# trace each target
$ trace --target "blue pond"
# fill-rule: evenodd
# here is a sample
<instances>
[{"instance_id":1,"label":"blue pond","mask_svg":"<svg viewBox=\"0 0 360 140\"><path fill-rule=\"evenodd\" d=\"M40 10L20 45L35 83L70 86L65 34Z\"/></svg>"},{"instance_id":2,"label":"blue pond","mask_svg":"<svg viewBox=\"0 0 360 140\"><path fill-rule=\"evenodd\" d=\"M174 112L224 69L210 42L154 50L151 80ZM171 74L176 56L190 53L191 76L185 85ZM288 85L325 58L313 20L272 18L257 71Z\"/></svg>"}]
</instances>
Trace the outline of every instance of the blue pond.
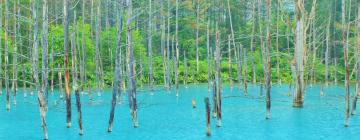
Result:
<instances>
[{"instance_id":1,"label":"blue pond","mask_svg":"<svg viewBox=\"0 0 360 140\"><path fill-rule=\"evenodd\" d=\"M280 86L274 85L272 89L272 94L271 119L265 120L265 107L264 96L259 96L259 86L249 85L249 95L245 96L235 88L231 90L228 86L223 86L222 113L222 128L216 128L216 119L212 118L211 122L212 136L208 138L205 134L205 112L204 97L209 97L210 95L207 89L207 85L192 85L187 88L181 87L179 97L175 96L174 91L168 92L160 89L151 93L143 91L138 91L138 103L139 109L138 114L139 124L139 128L133 128L130 116L127 95L123 95L122 99L122 103L117 105L116 108L113 132L108 134L107 129L110 108L111 90L106 91L100 96L95 95L91 103L87 95L82 96L84 135L79 137L78 133L77 118L74 95L72 95L72 128L66 128L64 101L60 100L58 91L49 95L49 110L46 117L47 121L49 139L57 140L60 139L78 140L76 139L91 140L114 139L188 139L192 140L207 139L296 139L302 140L307 139L360 139L360 118L358 114L350 118L350 127L344 129L344 88L335 86L324 89L326 96L319 96L320 90L319 86L310 87L306 89L305 104L304 108L300 109L292 108L292 98L288 96L289 88L287 85ZM31 96L23 97L23 92L20 90L17 96L17 105L11 104L11 108L10 112L6 112L5 107L5 94L0 96L0 140L11 139L22 139L33 140L42 139L42 133L40 125L40 119L38 106L35 95ZM190 102L193 97L197 103L197 108L193 109Z\"/></svg>"}]
</instances>

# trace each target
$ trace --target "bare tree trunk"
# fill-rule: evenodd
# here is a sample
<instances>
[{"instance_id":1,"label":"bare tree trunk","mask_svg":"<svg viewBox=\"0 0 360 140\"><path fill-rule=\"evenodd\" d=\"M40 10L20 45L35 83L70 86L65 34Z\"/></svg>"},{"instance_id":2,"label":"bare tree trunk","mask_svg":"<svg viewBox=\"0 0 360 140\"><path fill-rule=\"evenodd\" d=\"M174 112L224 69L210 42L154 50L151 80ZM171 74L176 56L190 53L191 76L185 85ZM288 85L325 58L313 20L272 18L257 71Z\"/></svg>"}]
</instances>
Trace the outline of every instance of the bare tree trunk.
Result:
<instances>
[{"instance_id":1,"label":"bare tree trunk","mask_svg":"<svg viewBox=\"0 0 360 140\"><path fill-rule=\"evenodd\" d=\"M304 12L303 0L295 0L296 16L296 24L295 45L295 64L296 62L295 69L296 76L295 83L295 94L293 98L293 107L303 107L304 99L303 100L304 92L304 57L305 51L304 44L305 39L304 20L305 16L303 12Z\"/></svg>"},{"instance_id":2,"label":"bare tree trunk","mask_svg":"<svg viewBox=\"0 0 360 140\"><path fill-rule=\"evenodd\" d=\"M48 138L46 124L45 115L46 117L46 111L45 107L46 107L43 100L43 91L41 88L39 77L38 68L38 47L39 49L38 42L38 22L37 11L38 0L33 0L35 1L31 1L32 7L33 8L31 8L34 20L33 43L32 63L33 71L33 76L36 84L37 96L39 106L41 121L43 131L44 139L47 140ZM43 5L47 5L47 0L43 0Z\"/></svg>"},{"instance_id":3,"label":"bare tree trunk","mask_svg":"<svg viewBox=\"0 0 360 140\"><path fill-rule=\"evenodd\" d=\"M45 111L47 111L48 101L48 36L47 38L48 34L48 0L43 0L43 12L42 37L42 91L45 95L45 100L44 105L45 107Z\"/></svg>"},{"instance_id":4,"label":"bare tree trunk","mask_svg":"<svg viewBox=\"0 0 360 140\"><path fill-rule=\"evenodd\" d=\"M270 117L271 97L270 99L271 85L271 63L270 54L271 40L270 35L271 17L271 0L266 0L267 10L267 14L266 12L267 18L267 24L266 31L267 29L266 38L266 52L265 50L266 58L266 66L265 79L266 97L266 119L269 119Z\"/></svg>"},{"instance_id":5,"label":"bare tree trunk","mask_svg":"<svg viewBox=\"0 0 360 140\"><path fill-rule=\"evenodd\" d=\"M127 21L127 35L126 33L127 39L127 64L128 82L129 97L130 109L131 114L133 122L134 128L137 128L138 126L137 115L137 109L136 90L136 76L135 71L136 73L135 65L136 67L133 53L132 38L132 21L133 17L132 12L132 0L127 0L127 8L128 6L127 16L128 20Z\"/></svg>"},{"instance_id":6,"label":"bare tree trunk","mask_svg":"<svg viewBox=\"0 0 360 140\"><path fill-rule=\"evenodd\" d=\"M13 13L14 17L13 15L14 21L13 25L14 31L13 30L14 34L13 42L14 40L13 47L13 78L12 82L13 96L13 104L16 105L16 101L17 87L17 44L18 46L17 37L17 13L16 15L17 11L17 2L14 1L13 5L14 5Z\"/></svg>"},{"instance_id":7,"label":"bare tree trunk","mask_svg":"<svg viewBox=\"0 0 360 140\"><path fill-rule=\"evenodd\" d=\"M70 128L71 126L71 99L69 81L69 75L68 60L69 42L69 17L68 12L69 14L68 4L68 0L64 0L64 22L63 20L64 28L64 59L65 77L65 86L66 104L66 124L67 128Z\"/></svg>"},{"instance_id":8,"label":"bare tree trunk","mask_svg":"<svg viewBox=\"0 0 360 140\"><path fill-rule=\"evenodd\" d=\"M179 73L178 70L179 53L179 49L178 47L179 43L178 40L179 42L178 37L178 14L179 6L179 2L180 1L176 0L176 23L175 38L175 47L176 53L175 68L175 76L176 92L176 96L180 95L179 94L179 88L178 73Z\"/></svg>"},{"instance_id":9,"label":"bare tree trunk","mask_svg":"<svg viewBox=\"0 0 360 140\"><path fill-rule=\"evenodd\" d=\"M331 20L331 16L330 14L328 21L326 32L326 44L325 59L325 86L328 86L329 72L329 61L330 49L329 51L330 47L329 49L330 35L330 28Z\"/></svg>"},{"instance_id":10,"label":"bare tree trunk","mask_svg":"<svg viewBox=\"0 0 360 140\"><path fill-rule=\"evenodd\" d=\"M86 19L85 14L85 0L83 0L82 3L82 42L81 40L82 44L81 48L82 50L82 59L81 63L82 63L80 67L81 86L81 91L85 91L84 90L86 83L86 52L85 47L86 49L85 44L85 17Z\"/></svg>"},{"instance_id":11,"label":"bare tree trunk","mask_svg":"<svg viewBox=\"0 0 360 140\"><path fill-rule=\"evenodd\" d=\"M276 21L277 19L276 24L276 65L277 81L280 86L282 83L280 73L280 59L279 54L280 56L279 47L279 14L280 14L279 10L279 6L278 5L276 12L277 16L276 14ZM277 0L277 4L279 5L279 0ZM270 20L271 22L271 19ZM269 53L270 55L270 52Z\"/></svg>"},{"instance_id":12,"label":"bare tree trunk","mask_svg":"<svg viewBox=\"0 0 360 140\"><path fill-rule=\"evenodd\" d=\"M187 82L188 78L187 80L188 76L188 68L187 64L186 51L183 52L184 58L184 63L183 61L184 69L184 73L183 80L185 88L187 88Z\"/></svg>"},{"instance_id":13,"label":"bare tree trunk","mask_svg":"<svg viewBox=\"0 0 360 140\"><path fill-rule=\"evenodd\" d=\"M230 88L232 89L233 88L232 73L232 67L231 52L232 54L231 50L231 46L230 42L231 38L231 35L229 35L228 38L228 61L229 65L228 63L229 67L229 80Z\"/></svg>"},{"instance_id":14,"label":"bare tree trunk","mask_svg":"<svg viewBox=\"0 0 360 140\"><path fill-rule=\"evenodd\" d=\"M210 43L210 32L209 28L210 24L210 21L208 21L207 26L207 55L208 71L208 78L207 76L208 82L208 89L209 93L211 89L212 84L211 86L212 80L211 81L212 77L212 75L211 77L212 73L211 60L210 48L211 50Z\"/></svg>"},{"instance_id":15,"label":"bare tree trunk","mask_svg":"<svg viewBox=\"0 0 360 140\"><path fill-rule=\"evenodd\" d=\"M4 25L5 29L4 38L5 48L4 46L5 60L4 73L5 83L6 101L6 110L9 111L10 109L10 102L9 87L8 70L9 61L8 58L8 48L9 44L8 39L8 33L9 29L8 25L9 19L9 3L5 0L4 4L5 6L5 23Z\"/></svg>"},{"instance_id":16,"label":"bare tree trunk","mask_svg":"<svg viewBox=\"0 0 360 140\"><path fill-rule=\"evenodd\" d=\"M76 48L77 43L76 42L77 38L76 33L77 35L77 30L76 11L74 11L74 22L73 26L74 28L74 32L72 35L71 43L72 55L72 69L73 85L73 89L75 93L76 103L78 118L79 131L79 135L83 135L82 117L81 105L79 89L78 84L78 78L77 61L77 55L76 57L77 51L76 52L77 46Z\"/></svg>"},{"instance_id":17,"label":"bare tree trunk","mask_svg":"<svg viewBox=\"0 0 360 140\"><path fill-rule=\"evenodd\" d=\"M247 57L246 53L247 53L246 49L244 47L243 54L244 59L243 57L244 63L244 93L246 97L248 95L247 80Z\"/></svg>"},{"instance_id":18,"label":"bare tree trunk","mask_svg":"<svg viewBox=\"0 0 360 140\"><path fill-rule=\"evenodd\" d=\"M166 22L165 21L165 15L162 13L165 13L163 1L161 1L161 8L160 12L161 20L161 45L163 65L163 71L164 85L165 89L168 89L167 78L167 69L168 67L166 61L166 51L165 47L166 43L165 45L166 38L165 29L166 31L165 26Z\"/></svg>"},{"instance_id":19,"label":"bare tree trunk","mask_svg":"<svg viewBox=\"0 0 360 140\"><path fill-rule=\"evenodd\" d=\"M200 5L199 0L197 0L197 4L196 17L196 73L199 73L199 19L200 9Z\"/></svg>"},{"instance_id":20,"label":"bare tree trunk","mask_svg":"<svg viewBox=\"0 0 360 140\"><path fill-rule=\"evenodd\" d=\"M148 38L148 54L149 58L148 56L149 62L148 61L149 65L149 77L150 89L153 90L153 81L154 83L153 74L152 57L152 26L153 28L152 23L152 0L149 0L149 14L148 33L149 37Z\"/></svg>"},{"instance_id":21,"label":"bare tree trunk","mask_svg":"<svg viewBox=\"0 0 360 140\"><path fill-rule=\"evenodd\" d=\"M206 114L206 134L207 136L211 136L211 132L210 121L211 120L210 117L210 110L209 99L207 96L204 100L205 104Z\"/></svg>"},{"instance_id":22,"label":"bare tree trunk","mask_svg":"<svg viewBox=\"0 0 360 140\"><path fill-rule=\"evenodd\" d=\"M342 0L342 27L343 29L342 34L343 40L342 44L344 49L344 54L345 72L345 122L344 126L347 127L349 126L350 106L349 101L350 96L349 81L349 73L348 56L348 49L346 37L346 24L345 15L346 17L345 10L346 0Z\"/></svg>"},{"instance_id":23,"label":"bare tree trunk","mask_svg":"<svg viewBox=\"0 0 360 140\"><path fill-rule=\"evenodd\" d=\"M114 74L115 72L114 84L111 104L110 117L109 121L108 132L112 132L114 115L115 111L116 99L117 97L115 96L119 96L118 98L120 97L121 91L121 76L122 78L121 71L121 48L121 41L122 23L122 19L121 12L120 8L122 8L122 5L117 4L116 7L116 20L117 38L117 44L115 58L116 56L115 65L115 69ZM118 1L122 4L122 0Z\"/></svg>"},{"instance_id":24,"label":"bare tree trunk","mask_svg":"<svg viewBox=\"0 0 360 140\"><path fill-rule=\"evenodd\" d=\"M95 42L96 64L96 74L97 84L98 96L100 96L102 91L103 84L102 79L103 79L102 74L102 64L100 52L100 35L101 17L100 9L101 5L101 1L98 1L97 10L96 30L95 38L96 44Z\"/></svg>"},{"instance_id":25,"label":"bare tree trunk","mask_svg":"<svg viewBox=\"0 0 360 140\"><path fill-rule=\"evenodd\" d=\"M54 59L55 61L54 55L55 51L54 53L54 40L52 36L52 41L51 45L52 43L51 48L51 65L52 63L51 68L51 91L53 95L54 91L54 82L55 72L54 67L55 63Z\"/></svg>"},{"instance_id":26,"label":"bare tree trunk","mask_svg":"<svg viewBox=\"0 0 360 140\"><path fill-rule=\"evenodd\" d=\"M358 47L354 47L357 49L355 49L357 53L356 54L356 76L355 91L353 99L352 108L351 114L354 115L356 114L357 100L360 93L359 94L360 86L360 82L359 84L360 76L360 22L357 22L357 26L358 42ZM358 13L357 20L360 20L360 3L358 3Z\"/></svg>"},{"instance_id":27,"label":"bare tree trunk","mask_svg":"<svg viewBox=\"0 0 360 140\"><path fill-rule=\"evenodd\" d=\"M221 127L221 120L222 116L221 111L221 94L222 90L221 85L221 68L220 70L221 62L220 42L220 34L218 30L216 28L216 41L215 62L216 60L215 67L216 71L215 78L215 85L216 89L215 93L216 95L216 109L217 125L216 125L217 127Z\"/></svg>"},{"instance_id":28,"label":"bare tree trunk","mask_svg":"<svg viewBox=\"0 0 360 140\"><path fill-rule=\"evenodd\" d=\"M255 46L256 44L255 39L256 23L256 1L253 1L252 17L253 19L252 23L253 25L252 24L251 40L250 46L252 54L253 53L255 53ZM252 66L252 70L253 78L252 76L253 84L256 84L256 72L255 61L255 57L252 57L251 60Z\"/></svg>"},{"instance_id":29,"label":"bare tree trunk","mask_svg":"<svg viewBox=\"0 0 360 140\"><path fill-rule=\"evenodd\" d=\"M170 5L171 1L168 1L167 5L168 3L167 9L168 7L167 28L167 73L166 71L167 75L167 82L168 80L167 85L168 83L167 87L167 90L170 90L171 88L171 82L172 84L170 69L170 20L171 16L170 9L171 8Z\"/></svg>"},{"instance_id":30,"label":"bare tree trunk","mask_svg":"<svg viewBox=\"0 0 360 140\"><path fill-rule=\"evenodd\" d=\"M61 69L60 64L58 64L58 78L59 84L58 82L59 94L61 95L59 95L62 100L63 98L63 88L62 75L60 69L60 67Z\"/></svg>"}]
</instances>

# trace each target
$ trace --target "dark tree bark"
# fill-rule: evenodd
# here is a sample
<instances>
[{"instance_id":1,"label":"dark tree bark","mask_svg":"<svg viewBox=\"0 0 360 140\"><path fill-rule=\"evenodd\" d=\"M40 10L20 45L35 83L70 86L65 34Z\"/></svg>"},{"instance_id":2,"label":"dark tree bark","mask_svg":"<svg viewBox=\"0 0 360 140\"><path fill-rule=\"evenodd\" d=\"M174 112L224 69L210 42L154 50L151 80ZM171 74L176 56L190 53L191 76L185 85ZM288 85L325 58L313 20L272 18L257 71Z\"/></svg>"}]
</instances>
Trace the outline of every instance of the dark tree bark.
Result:
<instances>
[{"instance_id":1,"label":"dark tree bark","mask_svg":"<svg viewBox=\"0 0 360 140\"><path fill-rule=\"evenodd\" d=\"M116 15L117 13L116 20L117 38L117 44L115 58L116 56L115 65L115 69L114 74L115 72L114 84L111 104L110 117L109 121L108 132L112 132L114 115L115 111L116 99L119 94L119 98L120 97L121 87L121 77L122 77L120 68L121 66L121 41L122 23L122 19L121 12L120 8L122 8L122 5L117 4L116 9ZM119 0L119 3L122 3L122 0Z\"/></svg>"},{"instance_id":2,"label":"dark tree bark","mask_svg":"<svg viewBox=\"0 0 360 140\"><path fill-rule=\"evenodd\" d=\"M64 11L64 22L63 20L64 28L64 59L65 77L65 87L66 105L66 124L67 128L70 128L71 126L71 99L69 81L69 75L68 60L69 42L69 17L68 12L69 14L68 4L68 0L63 0L64 3L63 7L64 5L63 13Z\"/></svg>"},{"instance_id":3,"label":"dark tree bark","mask_svg":"<svg viewBox=\"0 0 360 140\"><path fill-rule=\"evenodd\" d=\"M211 136L211 132L210 121L211 120L210 117L210 110L209 99L207 96L204 100L205 104L206 114L206 134L207 136Z\"/></svg>"},{"instance_id":4,"label":"dark tree bark","mask_svg":"<svg viewBox=\"0 0 360 140\"><path fill-rule=\"evenodd\" d=\"M132 21L134 17L133 18L132 11L132 0L127 0L127 5L128 9L127 14L127 19L128 17L126 28L127 26L127 33L126 31L127 41L127 59L126 57L127 62L127 66L128 84L128 91L130 110L134 128L137 128L138 126L137 113L137 109L136 90L136 66L134 58L132 42Z\"/></svg>"},{"instance_id":5,"label":"dark tree bark","mask_svg":"<svg viewBox=\"0 0 360 140\"><path fill-rule=\"evenodd\" d=\"M269 119L270 117L271 97L270 99L271 85L271 62L270 55L271 41L270 34L271 16L271 0L266 0L267 11L266 14L267 23L266 30L266 52L265 50L266 58L266 62L265 79L266 97L266 119Z\"/></svg>"},{"instance_id":6,"label":"dark tree bark","mask_svg":"<svg viewBox=\"0 0 360 140\"><path fill-rule=\"evenodd\" d=\"M79 133L79 135L83 135L82 115L81 104L79 89L78 82L78 78L77 61L77 55L76 57L77 51L77 38L76 33L77 35L76 15L76 11L74 11L74 22L73 26L75 31L74 32L72 35L71 43L72 55L72 69L73 85L73 89L75 93L76 104L78 117Z\"/></svg>"},{"instance_id":7,"label":"dark tree bark","mask_svg":"<svg viewBox=\"0 0 360 140\"><path fill-rule=\"evenodd\" d=\"M215 63L215 72L216 70L215 77L215 82L216 92L215 90L216 96L216 109L217 125L215 126L220 127L221 127L221 120L222 116L221 111L221 94L222 90L221 83L221 68L220 70L221 62L220 42L220 33L217 29L216 34L216 40Z\"/></svg>"}]
</instances>

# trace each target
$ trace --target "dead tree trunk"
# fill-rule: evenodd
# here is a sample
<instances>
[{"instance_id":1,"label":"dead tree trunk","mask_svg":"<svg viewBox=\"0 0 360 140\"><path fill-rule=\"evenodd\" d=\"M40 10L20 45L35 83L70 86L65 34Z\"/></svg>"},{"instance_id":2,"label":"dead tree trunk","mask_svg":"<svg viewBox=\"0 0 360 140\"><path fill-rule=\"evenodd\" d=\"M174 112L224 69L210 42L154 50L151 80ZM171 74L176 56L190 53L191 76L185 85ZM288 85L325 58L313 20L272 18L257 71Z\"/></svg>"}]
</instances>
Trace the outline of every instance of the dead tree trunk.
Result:
<instances>
[{"instance_id":1,"label":"dead tree trunk","mask_svg":"<svg viewBox=\"0 0 360 140\"><path fill-rule=\"evenodd\" d=\"M183 61L184 69L184 77L183 75L184 80L183 78L185 88L187 88L188 73L188 66L187 62L186 51L183 52L184 58L184 63Z\"/></svg>"},{"instance_id":2,"label":"dead tree trunk","mask_svg":"<svg viewBox=\"0 0 360 140\"><path fill-rule=\"evenodd\" d=\"M59 84L58 82L59 94L61 95L59 95L61 100L62 98L63 100L63 86L62 75L60 69L61 68L60 65L59 63L57 68L58 70L58 78Z\"/></svg>"},{"instance_id":3,"label":"dead tree trunk","mask_svg":"<svg viewBox=\"0 0 360 140\"><path fill-rule=\"evenodd\" d=\"M246 53L247 53L245 48L244 48L243 52L244 56L243 54L244 59L243 57L244 63L244 93L246 97L248 95L248 91L247 84L248 86L247 81L247 57Z\"/></svg>"},{"instance_id":4,"label":"dead tree trunk","mask_svg":"<svg viewBox=\"0 0 360 140\"><path fill-rule=\"evenodd\" d=\"M82 39L81 43L82 43L81 47L82 51L81 50L82 54L82 57L80 69L81 85L81 91L85 91L84 90L86 83L86 52L85 47L86 49L85 44L85 17L86 19L85 14L85 0L83 0L82 3Z\"/></svg>"},{"instance_id":5,"label":"dead tree trunk","mask_svg":"<svg viewBox=\"0 0 360 140\"><path fill-rule=\"evenodd\" d=\"M73 36L71 40L72 58L72 65L73 71L72 69L73 85L73 89L75 93L76 103L78 118L79 131L79 135L83 135L82 117L81 105L79 89L78 84L78 78L77 61L77 55L76 57L77 51L77 46L76 48L77 43L76 43L77 38L76 33L77 35L76 15L76 11L74 11L74 30L75 30L72 36Z\"/></svg>"},{"instance_id":6,"label":"dead tree trunk","mask_svg":"<svg viewBox=\"0 0 360 140\"><path fill-rule=\"evenodd\" d=\"M266 66L265 79L266 97L266 119L269 119L270 117L271 97L270 99L271 85L271 65L270 54L271 40L270 35L271 17L271 0L266 0L267 11L266 15L267 15L267 24L266 31L267 29L266 38L266 52L265 50L266 58Z\"/></svg>"},{"instance_id":7,"label":"dead tree trunk","mask_svg":"<svg viewBox=\"0 0 360 140\"><path fill-rule=\"evenodd\" d=\"M204 100L205 104L206 114L206 134L207 136L211 136L211 132L210 121L210 110L209 99L207 96Z\"/></svg>"},{"instance_id":8,"label":"dead tree trunk","mask_svg":"<svg viewBox=\"0 0 360 140\"><path fill-rule=\"evenodd\" d=\"M8 38L9 34L8 36L9 26L8 28L9 20L9 9L8 11L9 4L7 0L5 0L4 4L5 6L5 22L4 26L5 28L4 35L5 33L4 38L5 43L4 50L5 56L4 73L5 83L6 101L6 110L9 111L10 109L10 102L9 87L8 70L9 61L8 58L8 49L9 43Z\"/></svg>"},{"instance_id":9,"label":"dead tree trunk","mask_svg":"<svg viewBox=\"0 0 360 140\"><path fill-rule=\"evenodd\" d=\"M221 85L221 68L220 70L221 62L220 42L220 33L217 29L216 32L216 40L215 63L216 74L215 75L215 82L216 92L215 90L216 98L216 109L217 125L215 126L220 127L221 127L221 116L222 118L221 109L221 94L222 90Z\"/></svg>"},{"instance_id":10,"label":"dead tree trunk","mask_svg":"<svg viewBox=\"0 0 360 140\"><path fill-rule=\"evenodd\" d=\"M199 19L200 9L200 5L199 0L197 0L197 4L196 17L196 73L199 73Z\"/></svg>"},{"instance_id":11,"label":"dead tree trunk","mask_svg":"<svg viewBox=\"0 0 360 140\"><path fill-rule=\"evenodd\" d=\"M43 15L42 34L42 91L45 95L45 99L44 106L45 104L45 109L47 112L48 100L48 36L48 0L43 0Z\"/></svg>"},{"instance_id":12,"label":"dead tree trunk","mask_svg":"<svg viewBox=\"0 0 360 140\"><path fill-rule=\"evenodd\" d=\"M137 128L138 126L137 115L137 109L136 90L136 76L135 72L136 72L134 56L133 52L132 39L132 21L133 17L132 12L132 0L127 0L127 5L128 9L127 14L127 19L128 17L126 28L127 26L127 33L126 31L127 41L127 67L128 83L128 87L129 95L128 93L129 99L131 116L133 121L134 128Z\"/></svg>"},{"instance_id":13,"label":"dead tree trunk","mask_svg":"<svg viewBox=\"0 0 360 140\"><path fill-rule=\"evenodd\" d=\"M330 47L329 49L330 35L330 28L331 20L331 16L330 14L328 21L326 32L326 44L325 59L325 86L328 86L329 72L329 61L330 49L329 51Z\"/></svg>"},{"instance_id":14,"label":"dead tree trunk","mask_svg":"<svg viewBox=\"0 0 360 140\"><path fill-rule=\"evenodd\" d=\"M228 66L229 70L229 80L230 88L232 89L233 88L232 73L232 67L231 52L232 54L230 41L231 39L231 35L229 35L228 38L228 62L229 68Z\"/></svg>"},{"instance_id":15,"label":"dead tree trunk","mask_svg":"<svg viewBox=\"0 0 360 140\"><path fill-rule=\"evenodd\" d=\"M148 51L149 63L148 61L149 65L149 77L150 89L153 90L153 83L154 81L153 74L152 57L152 26L153 28L152 23L152 0L149 0L149 14L148 33L149 37L148 38Z\"/></svg>"},{"instance_id":16,"label":"dead tree trunk","mask_svg":"<svg viewBox=\"0 0 360 140\"><path fill-rule=\"evenodd\" d=\"M303 107L304 99L303 100L304 92L304 57L305 51L304 45L305 41L304 20L305 16L303 12L304 9L303 0L295 0L296 21L296 25L295 44L295 72L295 94L293 97L293 107Z\"/></svg>"},{"instance_id":17,"label":"dead tree trunk","mask_svg":"<svg viewBox=\"0 0 360 140\"><path fill-rule=\"evenodd\" d=\"M176 52L175 67L175 76L176 92L176 96L180 95L179 94L179 85L178 72L179 74L178 70L179 52L178 44L179 46L178 33L178 14L179 6L179 2L180 1L176 0L176 23L175 38L175 48Z\"/></svg>"},{"instance_id":18,"label":"dead tree trunk","mask_svg":"<svg viewBox=\"0 0 360 140\"><path fill-rule=\"evenodd\" d=\"M38 23L37 10L38 0L33 0L35 1L31 1L32 7L33 8L31 8L34 20L33 43L32 63L33 71L33 75L35 82L37 93L38 98L37 96L39 106L41 121L43 131L44 139L48 139L46 124L45 115L46 117L46 111L45 107L46 107L43 100L43 91L41 88L40 79L39 81L38 64L38 47L39 49L38 42ZM43 0L43 4L45 5L47 4L47 0Z\"/></svg>"},{"instance_id":19,"label":"dead tree trunk","mask_svg":"<svg viewBox=\"0 0 360 140\"><path fill-rule=\"evenodd\" d=\"M13 78L12 82L13 96L13 104L16 105L16 101L17 87L17 44L18 46L17 37L17 15L16 17L17 9L17 3L18 2L14 1L13 16L14 20L13 29L14 35L13 42L14 40L13 47Z\"/></svg>"},{"instance_id":20,"label":"dead tree trunk","mask_svg":"<svg viewBox=\"0 0 360 140\"><path fill-rule=\"evenodd\" d=\"M101 1L98 1L97 10L96 30L95 37L95 41L96 64L96 70L97 88L98 96L100 96L101 95L103 82L102 81L102 64L100 52L100 35L101 17L100 9L101 5Z\"/></svg>"},{"instance_id":21,"label":"dead tree trunk","mask_svg":"<svg viewBox=\"0 0 360 140\"><path fill-rule=\"evenodd\" d=\"M212 70L211 63L211 59L210 48L211 50L210 43L210 32L209 28L210 24L210 21L208 21L207 26L207 55L208 71L208 78L207 76L208 82L208 89L209 93L211 89L212 84L211 86L212 81L211 78L212 78L211 74L212 76L211 72Z\"/></svg>"},{"instance_id":22,"label":"dead tree trunk","mask_svg":"<svg viewBox=\"0 0 360 140\"><path fill-rule=\"evenodd\" d=\"M344 126L347 127L349 126L350 107L349 101L350 95L349 78L349 72L348 55L348 49L346 35L346 23L345 16L346 16L345 12L346 4L346 0L342 0L342 29L343 27L342 36L342 43L344 50L344 54L345 72L345 122Z\"/></svg>"},{"instance_id":23,"label":"dead tree trunk","mask_svg":"<svg viewBox=\"0 0 360 140\"><path fill-rule=\"evenodd\" d=\"M360 22L357 22L357 27L358 41L357 43L358 47L356 47L355 52L357 52L356 57L356 76L355 91L353 99L352 108L351 114L354 115L356 114L356 110L357 100L360 93L359 94L360 86L360 82L359 84L360 76ZM360 2L358 5L358 13L357 20L360 20Z\"/></svg>"},{"instance_id":24,"label":"dead tree trunk","mask_svg":"<svg viewBox=\"0 0 360 140\"><path fill-rule=\"evenodd\" d=\"M280 59L279 44L279 16L280 12L279 11L279 7L277 7L276 14L276 21L277 19L276 24L276 65L277 81L280 86L282 83L280 75ZM277 0L277 5L279 5L279 0ZM271 23L271 18L270 21Z\"/></svg>"},{"instance_id":25,"label":"dead tree trunk","mask_svg":"<svg viewBox=\"0 0 360 140\"><path fill-rule=\"evenodd\" d=\"M170 64L170 27L171 9L170 5L171 1L168 1L167 6L168 10L167 17L168 15L167 20L167 82L168 80L167 90L170 90L171 88L171 84L172 84L170 68L171 67Z\"/></svg>"},{"instance_id":26,"label":"dead tree trunk","mask_svg":"<svg viewBox=\"0 0 360 140\"><path fill-rule=\"evenodd\" d=\"M64 0L64 22L63 20L64 28L64 59L65 77L65 87L66 105L66 124L67 128L70 128L71 126L71 98L70 94L69 77L68 59L69 43L69 17L68 12L69 14L68 4L68 0Z\"/></svg>"},{"instance_id":27,"label":"dead tree trunk","mask_svg":"<svg viewBox=\"0 0 360 140\"><path fill-rule=\"evenodd\" d=\"M122 5L117 4L116 9L116 22L117 36L117 40L116 44L117 44L115 56L116 57L115 64L115 72L114 70L115 75L114 82L113 91L111 105L110 116L109 121L108 132L112 132L114 115L115 111L116 99L118 95L120 99L121 89L121 76L122 78L121 71L121 48L121 43L122 21L121 11L123 11L119 9L122 8ZM120 0L120 3L122 3L122 0Z\"/></svg>"},{"instance_id":28,"label":"dead tree trunk","mask_svg":"<svg viewBox=\"0 0 360 140\"><path fill-rule=\"evenodd\" d=\"M3 71L2 60L3 62L2 57L3 50L2 45L2 39L0 39L0 95L2 95L3 91ZM3 25L2 16L3 18L3 7L1 4L0 9L0 18L1 16L0 21L0 28L4 28Z\"/></svg>"},{"instance_id":29,"label":"dead tree trunk","mask_svg":"<svg viewBox=\"0 0 360 140\"><path fill-rule=\"evenodd\" d=\"M256 1L253 1L252 17L253 19L252 23L253 25L252 24L251 39L250 46L252 54L253 53L255 53L255 46L256 44L255 39L256 23ZM252 76L253 74L252 81L253 79L253 84L256 84L256 70L255 61L255 57L253 57L251 58L252 68Z\"/></svg>"}]
</instances>

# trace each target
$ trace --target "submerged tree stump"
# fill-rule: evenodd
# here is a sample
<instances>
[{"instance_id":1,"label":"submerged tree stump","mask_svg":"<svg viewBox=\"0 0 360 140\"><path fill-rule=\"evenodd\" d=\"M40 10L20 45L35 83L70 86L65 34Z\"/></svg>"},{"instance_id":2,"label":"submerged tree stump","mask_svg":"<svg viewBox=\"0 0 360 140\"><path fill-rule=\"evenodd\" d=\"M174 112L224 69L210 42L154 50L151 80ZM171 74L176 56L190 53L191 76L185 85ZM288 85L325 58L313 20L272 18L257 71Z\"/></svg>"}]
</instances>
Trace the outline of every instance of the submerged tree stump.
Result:
<instances>
[{"instance_id":1,"label":"submerged tree stump","mask_svg":"<svg viewBox=\"0 0 360 140\"><path fill-rule=\"evenodd\" d=\"M207 96L204 100L205 104L206 114L206 134L207 136L211 136L211 132L210 121L210 110L209 99Z\"/></svg>"}]
</instances>

